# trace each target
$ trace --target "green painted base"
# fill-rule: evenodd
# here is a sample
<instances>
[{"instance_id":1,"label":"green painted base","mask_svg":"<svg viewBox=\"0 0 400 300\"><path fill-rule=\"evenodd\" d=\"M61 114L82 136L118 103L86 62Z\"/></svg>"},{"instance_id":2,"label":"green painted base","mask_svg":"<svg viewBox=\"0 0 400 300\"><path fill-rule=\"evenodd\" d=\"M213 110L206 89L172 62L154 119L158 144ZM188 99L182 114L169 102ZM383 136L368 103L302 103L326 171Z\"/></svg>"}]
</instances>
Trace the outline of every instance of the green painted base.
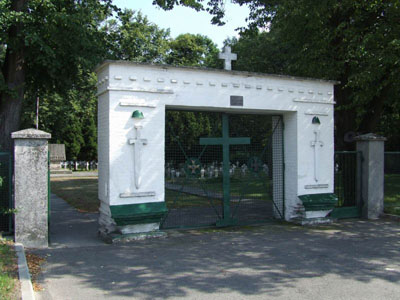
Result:
<instances>
[{"instance_id":1,"label":"green painted base","mask_svg":"<svg viewBox=\"0 0 400 300\"><path fill-rule=\"evenodd\" d=\"M337 207L331 212L330 217L338 219L351 218L359 218L361 217L361 213L359 209L356 207Z\"/></svg>"},{"instance_id":2,"label":"green painted base","mask_svg":"<svg viewBox=\"0 0 400 300\"><path fill-rule=\"evenodd\" d=\"M133 204L126 205L122 205L110 206L111 213L112 217L118 226L132 225L139 224L160 223L163 218L167 212L165 202L155 202L151 203Z\"/></svg>"},{"instance_id":3,"label":"green painted base","mask_svg":"<svg viewBox=\"0 0 400 300\"><path fill-rule=\"evenodd\" d=\"M238 225L238 220L236 219L230 218L226 218L228 219L222 219L217 221L216 223L216 227L221 227L234 226Z\"/></svg>"},{"instance_id":4,"label":"green painted base","mask_svg":"<svg viewBox=\"0 0 400 300\"><path fill-rule=\"evenodd\" d=\"M322 193L320 194L310 194L302 195L298 196L300 200L301 200L306 211L318 211L331 210L337 205L338 199L336 195L332 193Z\"/></svg>"}]
</instances>

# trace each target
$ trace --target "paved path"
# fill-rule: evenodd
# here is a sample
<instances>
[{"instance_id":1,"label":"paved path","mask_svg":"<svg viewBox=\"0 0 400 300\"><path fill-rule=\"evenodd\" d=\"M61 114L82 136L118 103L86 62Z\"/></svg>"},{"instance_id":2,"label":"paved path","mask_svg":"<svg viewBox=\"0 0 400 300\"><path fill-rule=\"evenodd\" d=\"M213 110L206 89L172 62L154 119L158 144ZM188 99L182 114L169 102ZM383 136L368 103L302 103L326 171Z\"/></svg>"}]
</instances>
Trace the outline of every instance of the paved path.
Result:
<instances>
[{"instance_id":1,"label":"paved path","mask_svg":"<svg viewBox=\"0 0 400 300\"><path fill-rule=\"evenodd\" d=\"M101 246L104 244L97 238L98 222L97 224L98 217L98 213L80 213L63 200L52 193L51 198L50 232L50 248L65 248L91 246Z\"/></svg>"},{"instance_id":2,"label":"paved path","mask_svg":"<svg viewBox=\"0 0 400 300\"><path fill-rule=\"evenodd\" d=\"M38 300L100 299L336 299L399 299L400 291L400 223L390 221L371 221L353 220L327 226L308 228L284 224L272 224L255 227L232 228L223 230L168 231L169 237L165 239L154 239L116 245L106 245L96 238L96 214L80 214L72 209L58 197L52 197L52 249L35 251L48 259L43 266L42 283L44 290L35 294Z\"/></svg>"}]
</instances>

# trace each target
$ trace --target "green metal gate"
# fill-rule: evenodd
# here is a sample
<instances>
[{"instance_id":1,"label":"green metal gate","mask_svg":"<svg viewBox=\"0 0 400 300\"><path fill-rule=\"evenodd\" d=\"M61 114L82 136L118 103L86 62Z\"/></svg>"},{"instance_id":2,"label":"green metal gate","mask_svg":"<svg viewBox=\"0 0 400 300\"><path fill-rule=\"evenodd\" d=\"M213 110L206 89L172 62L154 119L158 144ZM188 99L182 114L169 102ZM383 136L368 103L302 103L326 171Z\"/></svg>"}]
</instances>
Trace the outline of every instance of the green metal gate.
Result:
<instances>
[{"instance_id":1,"label":"green metal gate","mask_svg":"<svg viewBox=\"0 0 400 300\"><path fill-rule=\"evenodd\" d=\"M10 212L13 206L12 203L12 171L11 154L6 152L0 152L0 232L7 234L11 233L13 230L12 214Z\"/></svg>"},{"instance_id":2,"label":"green metal gate","mask_svg":"<svg viewBox=\"0 0 400 300\"><path fill-rule=\"evenodd\" d=\"M168 213L162 224L162 228L172 228L214 226L224 226L262 222L272 218L283 218L284 207L283 156L283 125L281 116L257 115L246 115L219 113L167 111L165 158L166 162L165 175L165 196Z\"/></svg>"},{"instance_id":3,"label":"green metal gate","mask_svg":"<svg viewBox=\"0 0 400 300\"><path fill-rule=\"evenodd\" d=\"M335 165L335 188L334 192L338 197L338 206L331 212L331 217L338 218L355 218L361 216L362 199L361 197L362 183L361 178L362 174L361 167L362 153L359 151L337 151L335 154L334 167Z\"/></svg>"}]
</instances>

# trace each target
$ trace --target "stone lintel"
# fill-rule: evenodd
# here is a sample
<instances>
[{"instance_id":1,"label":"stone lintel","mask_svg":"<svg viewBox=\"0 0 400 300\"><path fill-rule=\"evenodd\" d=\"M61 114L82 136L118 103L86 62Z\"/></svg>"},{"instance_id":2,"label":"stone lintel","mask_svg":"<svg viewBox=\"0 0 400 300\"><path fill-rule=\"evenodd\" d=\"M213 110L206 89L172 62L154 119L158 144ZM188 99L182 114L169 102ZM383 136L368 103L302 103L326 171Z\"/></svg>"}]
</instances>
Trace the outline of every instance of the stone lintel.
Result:
<instances>
[{"instance_id":1,"label":"stone lintel","mask_svg":"<svg viewBox=\"0 0 400 300\"><path fill-rule=\"evenodd\" d=\"M30 129L26 129L11 133L11 138L14 139L51 139L51 134L40 130L37 130L33 128L28 128Z\"/></svg>"},{"instance_id":2,"label":"stone lintel","mask_svg":"<svg viewBox=\"0 0 400 300\"><path fill-rule=\"evenodd\" d=\"M353 139L356 141L385 141L388 139L386 138L373 133L367 133L369 134L365 134L357 136Z\"/></svg>"}]
</instances>

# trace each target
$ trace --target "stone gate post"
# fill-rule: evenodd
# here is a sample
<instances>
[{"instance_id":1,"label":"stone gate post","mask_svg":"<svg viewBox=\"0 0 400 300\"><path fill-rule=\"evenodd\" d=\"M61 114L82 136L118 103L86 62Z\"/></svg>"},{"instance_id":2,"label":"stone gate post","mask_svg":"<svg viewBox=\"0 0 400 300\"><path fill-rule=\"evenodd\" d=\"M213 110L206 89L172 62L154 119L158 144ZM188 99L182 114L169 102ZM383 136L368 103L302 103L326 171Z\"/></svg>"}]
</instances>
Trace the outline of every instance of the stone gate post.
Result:
<instances>
[{"instance_id":1,"label":"stone gate post","mask_svg":"<svg viewBox=\"0 0 400 300\"><path fill-rule=\"evenodd\" d=\"M52 136L48 133L34 129L26 129L10 134L14 141L14 200L16 212L15 215L15 241L21 243L26 247L31 248L43 248L48 246L48 140Z\"/></svg>"},{"instance_id":2,"label":"stone gate post","mask_svg":"<svg viewBox=\"0 0 400 300\"><path fill-rule=\"evenodd\" d=\"M384 203L384 142L386 138L370 133L368 134L362 135L355 137L357 151L361 151L362 155L362 166L361 170L362 174L362 189L361 194L363 203L362 208L362 217L369 219L377 219L383 213Z\"/></svg>"}]
</instances>

